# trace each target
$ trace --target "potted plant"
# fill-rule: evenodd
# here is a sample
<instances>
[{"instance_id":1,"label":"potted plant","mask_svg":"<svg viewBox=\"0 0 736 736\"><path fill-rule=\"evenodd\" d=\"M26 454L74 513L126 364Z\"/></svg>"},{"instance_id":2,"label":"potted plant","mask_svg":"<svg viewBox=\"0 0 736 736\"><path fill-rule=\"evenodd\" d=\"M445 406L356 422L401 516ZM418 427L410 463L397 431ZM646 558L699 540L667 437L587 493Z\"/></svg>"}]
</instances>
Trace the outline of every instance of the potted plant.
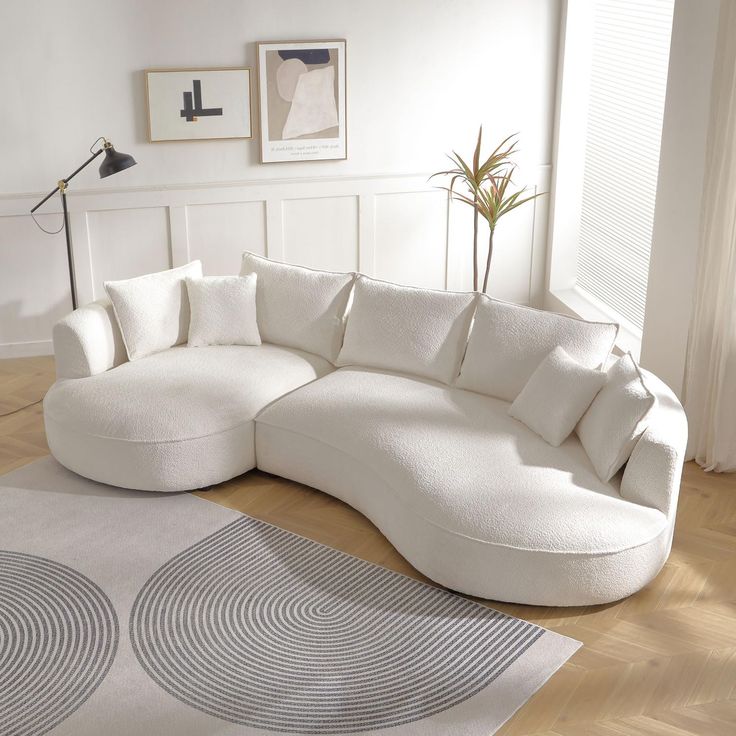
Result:
<instances>
[{"instance_id":1,"label":"potted plant","mask_svg":"<svg viewBox=\"0 0 736 736\"><path fill-rule=\"evenodd\" d=\"M449 186L440 187L449 192L451 198L469 205L473 208L473 289L478 290L479 267L478 260L478 242L479 218L483 217L489 228L488 249L482 288L483 293L487 291L489 276L493 253L495 229L501 217L525 203L546 193L538 193L522 196L528 191L527 187L511 192L512 176L516 166L512 159L513 155L518 152L514 135L505 138L481 164L482 126L480 126L472 161L470 165L455 151L448 156L456 167L452 169L435 173L430 178L437 176L451 176ZM458 186L464 187L464 191L458 191Z\"/></svg>"}]
</instances>

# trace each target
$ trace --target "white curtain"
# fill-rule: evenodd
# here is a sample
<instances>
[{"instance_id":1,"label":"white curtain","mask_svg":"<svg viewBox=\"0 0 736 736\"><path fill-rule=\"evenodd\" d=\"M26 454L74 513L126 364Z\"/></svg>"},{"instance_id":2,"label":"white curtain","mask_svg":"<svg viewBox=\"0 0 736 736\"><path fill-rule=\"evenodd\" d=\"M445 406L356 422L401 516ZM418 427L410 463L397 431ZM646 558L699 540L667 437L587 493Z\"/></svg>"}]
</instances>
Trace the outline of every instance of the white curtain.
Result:
<instances>
[{"instance_id":1,"label":"white curtain","mask_svg":"<svg viewBox=\"0 0 736 736\"><path fill-rule=\"evenodd\" d=\"M684 395L690 428L689 454L705 469L722 472L736 472L736 2L722 2L712 92L711 114L706 166L695 300L689 338Z\"/></svg>"}]
</instances>

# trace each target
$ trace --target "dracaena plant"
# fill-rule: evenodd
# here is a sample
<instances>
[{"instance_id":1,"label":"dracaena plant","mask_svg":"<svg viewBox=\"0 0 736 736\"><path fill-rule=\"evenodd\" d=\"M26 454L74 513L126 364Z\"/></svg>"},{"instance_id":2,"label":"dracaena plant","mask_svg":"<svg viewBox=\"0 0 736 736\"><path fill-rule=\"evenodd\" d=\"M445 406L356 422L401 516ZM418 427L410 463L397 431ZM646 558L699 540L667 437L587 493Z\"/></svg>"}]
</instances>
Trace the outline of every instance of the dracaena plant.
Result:
<instances>
[{"instance_id":1,"label":"dracaena plant","mask_svg":"<svg viewBox=\"0 0 736 736\"><path fill-rule=\"evenodd\" d=\"M454 168L433 174L431 178L435 176L450 176L449 186L440 187L449 192L451 198L473 207L473 289L477 291L479 274L478 253L479 219L482 217L487 223L489 230L487 255L482 290L487 291L493 252L495 228L502 216L545 193L537 193L524 196L528 189L524 187L512 192L512 176L516 166L512 159L513 155L518 152L515 136L510 136L503 140L485 160L481 163L482 129L481 125L470 166L455 150L447 157L455 164Z\"/></svg>"}]
</instances>

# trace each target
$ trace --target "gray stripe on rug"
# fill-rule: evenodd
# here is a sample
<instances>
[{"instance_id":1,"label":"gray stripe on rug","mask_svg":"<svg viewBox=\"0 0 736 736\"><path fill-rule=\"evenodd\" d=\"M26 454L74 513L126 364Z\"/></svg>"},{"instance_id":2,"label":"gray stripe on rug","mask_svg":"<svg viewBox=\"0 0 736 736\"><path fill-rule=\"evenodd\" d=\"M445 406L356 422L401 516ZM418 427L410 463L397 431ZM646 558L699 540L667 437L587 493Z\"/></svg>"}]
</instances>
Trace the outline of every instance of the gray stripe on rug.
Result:
<instances>
[{"instance_id":1,"label":"gray stripe on rug","mask_svg":"<svg viewBox=\"0 0 736 736\"><path fill-rule=\"evenodd\" d=\"M28 554L0 550L0 733L15 736L39 736L48 732L73 712L92 695L107 673L116 652L119 631L117 617L109 600L99 587L79 572L51 560Z\"/></svg>"}]
</instances>

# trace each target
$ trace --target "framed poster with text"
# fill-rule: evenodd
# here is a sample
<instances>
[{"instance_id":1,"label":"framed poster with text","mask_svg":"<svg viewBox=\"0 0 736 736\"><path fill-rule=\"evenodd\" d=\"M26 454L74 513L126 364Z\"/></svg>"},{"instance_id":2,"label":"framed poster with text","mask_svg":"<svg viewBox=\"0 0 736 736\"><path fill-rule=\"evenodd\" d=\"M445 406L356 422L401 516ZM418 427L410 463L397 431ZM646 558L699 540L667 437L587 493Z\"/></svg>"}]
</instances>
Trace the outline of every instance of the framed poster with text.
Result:
<instances>
[{"instance_id":1,"label":"framed poster with text","mask_svg":"<svg viewBox=\"0 0 736 736\"><path fill-rule=\"evenodd\" d=\"M276 162L347 159L346 108L346 40L257 43L262 163Z\"/></svg>"}]
</instances>

